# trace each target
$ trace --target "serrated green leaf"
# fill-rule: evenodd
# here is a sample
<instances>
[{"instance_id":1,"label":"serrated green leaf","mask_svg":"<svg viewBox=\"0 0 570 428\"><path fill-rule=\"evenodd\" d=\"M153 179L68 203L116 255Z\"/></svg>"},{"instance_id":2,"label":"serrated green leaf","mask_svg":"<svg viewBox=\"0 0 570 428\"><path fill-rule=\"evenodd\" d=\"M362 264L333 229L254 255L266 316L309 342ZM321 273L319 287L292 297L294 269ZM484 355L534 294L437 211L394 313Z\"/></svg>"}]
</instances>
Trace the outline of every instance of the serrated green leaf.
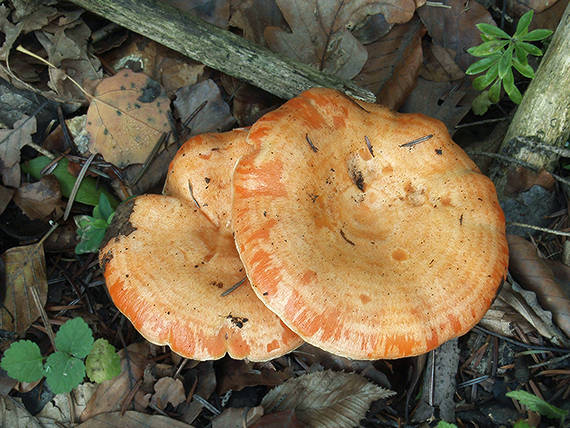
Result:
<instances>
[{"instance_id":1,"label":"serrated green leaf","mask_svg":"<svg viewBox=\"0 0 570 428\"><path fill-rule=\"evenodd\" d=\"M513 58L513 65L518 72L522 75L528 78L533 79L535 76L534 71L530 65L528 63L526 64L521 63L517 58Z\"/></svg>"},{"instance_id":2,"label":"serrated green leaf","mask_svg":"<svg viewBox=\"0 0 570 428\"><path fill-rule=\"evenodd\" d=\"M469 48L467 51L470 54L477 57L483 57L495 54L505 47L509 42L508 40L490 40L492 41L485 42L477 46Z\"/></svg>"},{"instance_id":3,"label":"serrated green leaf","mask_svg":"<svg viewBox=\"0 0 570 428\"><path fill-rule=\"evenodd\" d=\"M539 41L548 38L553 32L552 30L542 29L536 29L521 37L521 40L526 41Z\"/></svg>"},{"instance_id":4,"label":"serrated green leaf","mask_svg":"<svg viewBox=\"0 0 570 428\"><path fill-rule=\"evenodd\" d=\"M91 329L81 317L77 317L67 321L67 322L62 325L56 334L55 343L57 350L70 354L78 358L85 358L91 350L94 341Z\"/></svg>"},{"instance_id":5,"label":"serrated green leaf","mask_svg":"<svg viewBox=\"0 0 570 428\"><path fill-rule=\"evenodd\" d=\"M485 114L488 110L489 106L494 103L490 102L488 91L484 91L476 97L472 102L472 109L475 115L481 115Z\"/></svg>"},{"instance_id":6,"label":"serrated green leaf","mask_svg":"<svg viewBox=\"0 0 570 428\"><path fill-rule=\"evenodd\" d=\"M29 340L20 340L20 341L12 343L10 347L5 351L0 364L1 368L5 370L9 376L22 382L34 382L40 380L43 376L43 369L42 356L39 348L37 344Z\"/></svg>"},{"instance_id":7,"label":"serrated green leaf","mask_svg":"<svg viewBox=\"0 0 570 428\"><path fill-rule=\"evenodd\" d=\"M564 410L554 406L541 399L535 395L522 390L506 392L507 397L515 399L525 406L530 410L537 412L542 415L552 419L564 419L568 414L568 410Z\"/></svg>"},{"instance_id":8,"label":"serrated green leaf","mask_svg":"<svg viewBox=\"0 0 570 428\"><path fill-rule=\"evenodd\" d=\"M56 351L48 357L45 366L45 372L46 380L51 391L56 394L69 392L80 384L85 376L85 366L83 361L64 352Z\"/></svg>"},{"instance_id":9,"label":"serrated green leaf","mask_svg":"<svg viewBox=\"0 0 570 428\"><path fill-rule=\"evenodd\" d=\"M98 383L114 378L120 374L121 368L120 358L115 349L107 340L101 338L96 340L91 351L86 360L86 372L91 381Z\"/></svg>"},{"instance_id":10,"label":"serrated green leaf","mask_svg":"<svg viewBox=\"0 0 570 428\"><path fill-rule=\"evenodd\" d=\"M498 64L496 63L489 69L485 75L477 77L473 82L473 87L478 90L482 90L489 86L498 76Z\"/></svg>"},{"instance_id":11,"label":"serrated green leaf","mask_svg":"<svg viewBox=\"0 0 570 428\"><path fill-rule=\"evenodd\" d=\"M509 34L508 34L504 31L496 26L485 23L480 23L476 25L476 26L481 32L496 38L509 39L511 38Z\"/></svg>"},{"instance_id":12,"label":"serrated green leaf","mask_svg":"<svg viewBox=\"0 0 570 428\"><path fill-rule=\"evenodd\" d=\"M477 61L469 66L465 73L469 75L472 75L480 73L488 69L496 63L498 62L501 57L500 55L491 55L493 56L486 57L482 59Z\"/></svg>"},{"instance_id":13,"label":"serrated green leaf","mask_svg":"<svg viewBox=\"0 0 570 428\"><path fill-rule=\"evenodd\" d=\"M502 79L498 78L489 90L489 99L492 103L496 103L498 102L500 98L501 80Z\"/></svg>"},{"instance_id":14,"label":"serrated green leaf","mask_svg":"<svg viewBox=\"0 0 570 428\"><path fill-rule=\"evenodd\" d=\"M527 53L534 56L542 56L543 54L541 50L537 47L529 43L523 42L516 42L516 46L523 50Z\"/></svg>"},{"instance_id":15,"label":"serrated green leaf","mask_svg":"<svg viewBox=\"0 0 570 428\"><path fill-rule=\"evenodd\" d=\"M520 104L521 100L522 100L522 96L520 92L514 83L514 76L512 71L509 67L509 69L503 80L503 86L510 99L516 104Z\"/></svg>"},{"instance_id":16,"label":"serrated green leaf","mask_svg":"<svg viewBox=\"0 0 570 428\"><path fill-rule=\"evenodd\" d=\"M511 44L499 61L498 66L498 74L501 79L503 79L507 72L511 69L512 61L512 56L514 48Z\"/></svg>"},{"instance_id":17,"label":"serrated green leaf","mask_svg":"<svg viewBox=\"0 0 570 428\"><path fill-rule=\"evenodd\" d=\"M531 9L523 15L519 20L515 33L514 37L520 38L521 37L527 34L529 25L532 20L534 11Z\"/></svg>"},{"instance_id":18,"label":"serrated green leaf","mask_svg":"<svg viewBox=\"0 0 570 428\"><path fill-rule=\"evenodd\" d=\"M97 205L99 201L99 196L102 192L108 197L112 206L115 207L119 204L118 200L92 177L84 177L75 196L75 200L82 203L93 206ZM76 180L76 177L69 172L68 167L69 162L65 157L59 161L57 166L52 172L59 182L62 193L65 197L69 197ZM23 163L21 166L23 172L28 173L37 179L41 179L41 172L52 160L44 156L40 156Z\"/></svg>"}]
</instances>

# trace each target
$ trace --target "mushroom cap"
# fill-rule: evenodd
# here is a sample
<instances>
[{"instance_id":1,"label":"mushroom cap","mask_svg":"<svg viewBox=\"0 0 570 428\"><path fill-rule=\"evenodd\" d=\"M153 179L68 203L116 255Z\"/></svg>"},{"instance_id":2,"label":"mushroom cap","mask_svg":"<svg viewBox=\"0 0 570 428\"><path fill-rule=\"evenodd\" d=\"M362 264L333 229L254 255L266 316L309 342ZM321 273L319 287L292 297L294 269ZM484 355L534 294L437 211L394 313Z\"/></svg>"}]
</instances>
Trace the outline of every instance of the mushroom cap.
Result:
<instances>
[{"instance_id":1,"label":"mushroom cap","mask_svg":"<svg viewBox=\"0 0 570 428\"><path fill-rule=\"evenodd\" d=\"M302 344L301 339L285 326L276 315L269 311L256 296L247 282L225 297L219 295L246 276L231 234L223 233L196 207L185 201L173 197L157 195L143 195L125 202L118 207L100 254L100 259L109 293L115 304L147 340L158 345L169 345L173 351L185 357L198 360L219 359L227 353L237 359L247 358L253 361L264 361L280 356Z\"/></svg>"},{"instance_id":2,"label":"mushroom cap","mask_svg":"<svg viewBox=\"0 0 570 428\"><path fill-rule=\"evenodd\" d=\"M217 226L231 234L231 181L233 169L239 158L251 151L252 147L246 142L248 129L242 128L223 133L215 133L203 134L190 138L178 151L170 165L163 193L199 205L204 214Z\"/></svg>"},{"instance_id":3,"label":"mushroom cap","mask_svg":"<svg viewBox=\"0 0 570 428\"><path fill-rule=\"evenodd\" d=\"M508 251L505 235L505 221L492 183L452 140L442 122L417 114L397 114L377 105L354 101L336 91L320 88L307 91L264 116L251 129L247 139L257 150L242 158L234 171L233 221L237 248L257 296L304 340L329 352L356 359L398 358L424 353L471 329L488 309L507 271ZM422 137L428 137L415 144L406 144Z\"/></svg>"}]
</instances>

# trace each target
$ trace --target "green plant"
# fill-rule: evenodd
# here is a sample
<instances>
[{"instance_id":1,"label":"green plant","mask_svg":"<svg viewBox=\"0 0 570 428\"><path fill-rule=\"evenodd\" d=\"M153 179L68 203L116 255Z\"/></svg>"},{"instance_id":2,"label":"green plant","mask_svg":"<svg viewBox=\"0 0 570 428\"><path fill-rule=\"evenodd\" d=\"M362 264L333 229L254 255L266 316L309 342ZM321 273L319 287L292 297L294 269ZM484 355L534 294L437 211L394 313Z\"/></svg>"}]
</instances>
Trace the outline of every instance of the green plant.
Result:
<instances>
[{"instance_id":1,"label":"green plant","mask_svg":"<svg viewBox=\"0 0 570 428\"><path fill-rule=\"evenodd\" d=\"M91 380L98 383L116 376L120 373L120 359L113 346L104 339L94 341L91 329L82 318L78 317L67 321L61 326L55 337L56 351L51 354L44 360L37 344L29 340L22 340L13 343L5 352L0 364L9 376L22 382L34 382L40 380L44 375L51 391L57 394L70 392L74 388L84 379L86 372ZM82 361L87 357L86 362Z\"/></svg>"},{"instance_id":2,"label":"green plant","mask_svg":"<svg viewBox=\"0 0 570 428\"><path fill-rule=\"evenodd\" d=\"M550 419L559 419L562 426L565 418L568 414L568 410L564 410L554 406L547 402L541 399L535 395L522 390L506 392L506 397L512 398L518 401L522 404L526 406L529 410L534 411ZM518 425L522 427L525 425Z\"/></svg>"},{"instance_id":3,"label":"green plant","mask_svg":"<svg viewBox=\"0 0 570 428\"><path fill-rule=\"evenodd\" d=\"M466 51L476 57L483 58L474 63L466 70L466 74L473 75L485 72L485 74L474 79L473 85L476 90L484 91L473 101L473 111L477 114L485 114L490 104L499 102L502 85L509 97L514 103L519 104L522 99L522 95L514 83L513 67L522 75L530 79L534 78L534 71L528 62L528 55L540 56L544 53L537 47L529 42L544 40L552 34L552 30L538 29L529 32L528 29L533 16L532 8L520 18L516 28L515 34L511 36L501 29L493 25L482 23L477 24L477 28L481 31L482 44L470 48Z\"/></svg>"},{"instance_id":4,"label":"green plant","mask_svg":"<svg viewBox=\"0 0 570 428\"><path fill-rule=\"evenodd\" d=\"M102 192L99 197L99 203L93 208L93 216L83 215L73 217L77 226L77 234L80 240L75 249L75 254L93 253L98 252L106 231L114 215L114 211L106 195Z\"/></svg>"}]
</instances>

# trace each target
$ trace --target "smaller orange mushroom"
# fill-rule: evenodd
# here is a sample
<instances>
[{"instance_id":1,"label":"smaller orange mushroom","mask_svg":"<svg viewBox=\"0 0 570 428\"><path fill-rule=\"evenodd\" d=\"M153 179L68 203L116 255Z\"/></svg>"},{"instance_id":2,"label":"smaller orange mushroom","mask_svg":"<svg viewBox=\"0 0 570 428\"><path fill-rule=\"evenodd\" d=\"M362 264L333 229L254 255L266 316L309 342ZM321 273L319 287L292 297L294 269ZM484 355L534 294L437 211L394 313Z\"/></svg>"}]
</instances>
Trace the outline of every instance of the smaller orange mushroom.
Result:
<instances>
[{"instance_id":1,"label":"smaller orange mushroom","mask_svg":"<svg viewBox=\"0 0 570 428\"><path fill-rule=\"evenodd\" d=\"M139 196L120 205L109 229L100 253L100 260L109 292L115 304L129 319L140 333L152 343L170 346L173 351L185 357L200 360L219 359L227 353L233 358L265 361L283 355L301 344L302 340L281 322L279 318L264 306L251 289L226 220L230 207L229 189L231 172L236 161L230 156L220 156L217 162L201 165L194 169L186 160L186 156L204 147L217 146L223 154L233 151L225 145L244 148L246 131L235 131L225 134L211 134L189 140L171 164L169 180L164 190L173 196L151 195ZM197 178L205 175L211 179L218 194L203 186L188 187ZM241 283L239 287L228 293L234 286Z\"/></svg>"}]
</instances>

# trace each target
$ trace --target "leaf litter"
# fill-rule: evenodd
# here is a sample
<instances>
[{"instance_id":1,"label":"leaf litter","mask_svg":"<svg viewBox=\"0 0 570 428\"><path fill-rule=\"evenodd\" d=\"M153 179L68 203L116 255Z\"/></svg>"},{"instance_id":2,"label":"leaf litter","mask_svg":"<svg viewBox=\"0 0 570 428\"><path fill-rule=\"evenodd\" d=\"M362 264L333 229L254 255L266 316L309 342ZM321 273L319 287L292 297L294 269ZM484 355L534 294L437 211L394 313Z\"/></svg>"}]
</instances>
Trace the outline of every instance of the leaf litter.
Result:
<instances>
[{"instance_id":1,"label":"leaf litter","mask_svg":"<svg viewBox=\"0 0 570 428\"><path fill-rule=\"evenodd\" d=\"M402 397L406 392L408 362L392 361L376 362L347 360L304 346L288 356L264 363L236 362L229 359L201 363L177 359L166 349L134 343L141 339L113 310L106 296L98 294L102 281L92 258L85 262L58 260L54 272L73 271L64 284L78 293L75 299L55 284L59 300L47 304L54 308L54 320L93 310L101 330L121 350L122 374L86 392L85 410L75 408L86 426L114 425L183 426L227 425L227 421L239 418L249 408L258 410L261 420L245 419L256 426L337 426L344 420L347 426L357 425L363 417L383 426L395 423L397 401L373 402L379 389L385 394L392 388ZM331 73L339 74L373 90L384 104L440 117L451 131L468 112L471 98L470 81L462 74L471 59L463 53L478 33L473 25L480 20L492 23L491 14L477 4L457 1L447 2L452 8L421 7L424 2L325 1L297 2L250 0L239 2L193 0L181 6L202 13L217 25L241 31L246 38ZM178 144L175 138L158 147L158 152L139 182L149 179L144 185L129 185L165 133L172 131L181 136L230 129L237 122L248 125L280 102L243 82L228 83L228 77L183 59L138 35L112 51L124 38L111 41L100 58L112 58L120 82L122 73L136 73L119 69L126 64L144 71L156 82L149 84L154 111L121 123L117 116L129 116L128 101L115 99L113 92L120 92L121 83L99 93L91 100L101 123L89 129L90 136L116 128L117 140L103 139L90 147L120 168L118 176L109 168L115 189L128 188L123 197L157 187ZM10 58L11 72L1 62L0 74L17 86L40 91L52 99L81 102L78 89L66 77L72 73L89 93L92 80L103 77L97 57L89 54L92 32L83 10L59 10L57 3L13 2L13 6L0 5L0 29L5 36L0 59ZM561 289L549 285L555 275L541 266L515 278L522 285L532 281L536 293L527 291L510 280L491 309L494 325L505 336L541 345L545 339L563 346L565 338L556 328L568 313ZM493 348L491 337L479 332L468 336L491 344L472 352L469 370L459 369L459 376L475 376L477 368L488 359L492 367L507 367L511 362L479 351ZM39 77L46 74L46 67L12 49L17 38L27 44L33 36L45 51L41 54L59 68L47 70L48 80ZM149 117L160 122L175 93L174 116L176 127L146 127ZM500 375L470 388L471 398L459 387L456 394L471 405L491 382L502 382ZM31 202L25 210L44 219L55 214L49 207L59 199L54 195L47 204ZM532 251L520 255L513 246L510 254L525 267L543 263ZM16 189L24 195L19 177L3 188L7 205ZM52 420L65 424L70 415L52 416ZM14 144L18 167L22 141ZM104 180L93 180L95 192ZM424 391L433 387L427 375ZM123 76L123 84L138 79ZM146 415L149 409L164 415ZM31 189L33 197L45 192ZM64 408L65 399L54 407ZM79 206L78 212L91 212ZM561 305L551 304L556 298Z\"/></svg>"}]
</instances>

